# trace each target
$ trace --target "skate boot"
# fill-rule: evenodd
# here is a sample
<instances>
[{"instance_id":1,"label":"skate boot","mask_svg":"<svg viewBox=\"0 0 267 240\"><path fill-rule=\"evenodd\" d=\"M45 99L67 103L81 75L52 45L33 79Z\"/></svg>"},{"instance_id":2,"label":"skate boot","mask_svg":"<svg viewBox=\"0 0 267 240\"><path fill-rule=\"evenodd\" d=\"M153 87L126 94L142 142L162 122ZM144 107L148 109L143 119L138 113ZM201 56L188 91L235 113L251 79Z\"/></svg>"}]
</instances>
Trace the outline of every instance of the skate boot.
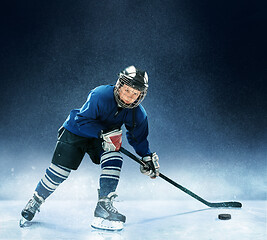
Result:
<instances>
[{"instance_id":1,"label":"skate boot","mask_svg":"<svg viewBox=\"0 0 267 240\"><path fill-rule=\"evenodd\" d=\"M22 217L19 223L20 227L24 227L26 222L29 221L31 221L35 215L36 211L40 212L40 207L41 205L44 201L42 197L39 197L37 193L34 193L33 197L30 199L25 207L22 211L21 213Z\"/></svg>"},{"instance_id":2,"label":"skate boot","mask_svg":"<svg viewBox=\"0 0 267 240\"><path fill-rule=\"evenodd\" d=\"M118 211L113 205L113 201L116 196L117 198L116 192L111 192L113 193L108 194L108 196L102 198L98 201L94 214L94 219L91 225L94 228L98 229L107 230L118 231L123 229L123 226L126 220L126 217L118 212Z\"/></svg>"}]
</instances>

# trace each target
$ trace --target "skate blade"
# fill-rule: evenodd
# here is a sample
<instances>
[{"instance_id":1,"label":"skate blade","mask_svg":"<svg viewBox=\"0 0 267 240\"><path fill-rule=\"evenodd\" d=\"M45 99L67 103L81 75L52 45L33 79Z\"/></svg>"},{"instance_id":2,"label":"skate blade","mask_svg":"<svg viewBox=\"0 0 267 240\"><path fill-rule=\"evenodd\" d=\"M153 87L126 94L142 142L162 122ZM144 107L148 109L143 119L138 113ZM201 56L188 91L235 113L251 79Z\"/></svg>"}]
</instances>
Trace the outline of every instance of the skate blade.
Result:
<instances>
[{"instance_id":1,"label":"skate blade","mask_svg":"<svg viewBox=\"0 0 267 240\"><path fill-rule=\"evenodd\" d=\"M124 223L120 221L110 221L102 218L96 217L95 217L92 222L91 227L95 228L96 229L104 230L115 231L119 231L123 229L124 227Z\"/></svg>"},{"instance_id":2,"label":"skate blade","mask_svg":"<svg viewBox=\"0 0 267 240\"><path fill-rule=\"evenodd\" d=\"M28 227L32 224L28 221L28 220L23 217L22 217L19 222L19 225L21 228Z\"/></svg>"},{"instance_id":3,"label":"skate blade","mask_svg":"<svg viewBox=\"0 0 267 240\"><path fill-rule=\"evenodd\" d=\"M27 220L23 217L22 217L19 222L19 226L23 228L24 227L25 227Z\"/></svg>"}]
</instances>

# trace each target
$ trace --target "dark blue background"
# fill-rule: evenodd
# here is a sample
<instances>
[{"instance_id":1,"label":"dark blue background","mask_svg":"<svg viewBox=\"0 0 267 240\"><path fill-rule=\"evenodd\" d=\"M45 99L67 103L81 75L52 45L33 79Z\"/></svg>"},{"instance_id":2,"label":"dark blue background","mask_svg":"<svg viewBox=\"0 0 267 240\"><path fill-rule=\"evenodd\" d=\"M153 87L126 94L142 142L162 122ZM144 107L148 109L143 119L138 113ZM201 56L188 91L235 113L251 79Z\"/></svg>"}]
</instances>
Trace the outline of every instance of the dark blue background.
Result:
<instances>
[{"instance_id":1,"label":"dark blue background","mask_svg":"<svg viewBox=\"0 0 267 240\"><path fill-rule=\"evenodd\" d=\"M2 6L1 23L1 61L0 65L1 89L0 99L1 105L1 115L0 126L1 176L7 178L10 168L14 177L14 166L28 172L25 166L36 165L48 165L55 145L57 130L68 115L71 109L80 107L85 100L90 89L102 84L114 84L117 79L117 73L130 64L147 71L149 76L149 92L143 104L148 113L150 128L149 138L151 150L159 153L163 168L192 169L194 175L200 170L204 175L212 173L211 178L218 177L217 173L223 173L222 177L229 179L236 175L235 184L242 187L241 197L264 198L266 193L258 186L266 186L267 97L266 44L266 1L213 1L209 0L197 1L170 0L166 1L82 1L57 1L12 1ZM251 180L255 178L259 189L252 193L255 188ZM42 160L38 159L38 154L48 156ZM250 177L240 183L245 175Z\"/></svg>"}]
</instances>

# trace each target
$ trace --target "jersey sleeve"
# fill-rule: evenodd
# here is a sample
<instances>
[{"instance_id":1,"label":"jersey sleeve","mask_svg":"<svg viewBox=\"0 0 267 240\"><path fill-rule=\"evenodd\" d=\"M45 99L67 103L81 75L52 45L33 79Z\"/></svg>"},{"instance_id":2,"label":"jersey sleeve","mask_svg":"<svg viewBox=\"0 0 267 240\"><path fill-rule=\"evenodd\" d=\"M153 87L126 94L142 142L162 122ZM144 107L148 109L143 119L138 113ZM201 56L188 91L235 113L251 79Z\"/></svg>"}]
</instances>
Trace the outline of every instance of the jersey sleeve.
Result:
<instances>
[{"instance_id":1,"label":"jersey sleeve","mask_svg":"<svg viewBox=\"0 0 267 240\"><path fill-rule=\"evenodd\" d=\"M135 121L136 125L135 127L125 124L126 130L127 128L126 136L129 143L135 150L138 155L142 157L152 154L149 148L149 143L147 139L149 131L148 128L148 122L146 114L144 110L142 111L138 111L136 114Z\"/></svg>"},{"instance_id":2,"label":"jersey sleeve","mask_svg":"<svg viewBox=\"0 0 267 240\"><path fill-rule=\"evenodd\" d=\"M100 104L101 103L99 95L94 92L91 92L88 97L87 100L82 107L77 115L74 120L76 123L79 129L79 131L90 138L92 137L94 138L98 138L99 136L100 131L104 128L102 124L101 124L99 120L100 110L101 109Z\"/></svg>"}]
</instances>

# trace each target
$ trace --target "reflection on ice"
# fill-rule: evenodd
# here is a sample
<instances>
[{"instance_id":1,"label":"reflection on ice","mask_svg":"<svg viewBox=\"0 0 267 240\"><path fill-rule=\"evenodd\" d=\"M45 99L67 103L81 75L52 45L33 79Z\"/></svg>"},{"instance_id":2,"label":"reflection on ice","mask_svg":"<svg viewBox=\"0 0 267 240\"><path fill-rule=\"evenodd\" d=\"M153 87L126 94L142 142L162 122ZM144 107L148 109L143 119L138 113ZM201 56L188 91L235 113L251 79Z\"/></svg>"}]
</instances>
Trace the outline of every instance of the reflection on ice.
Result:
<instances>
[{"instance_id":1,"label":"reflection on ice","mask_svg":"<svg viewBox=\"0 0 267 240\"><path fill-rule=\"evenodd\" d=\"M262 240L267 238L266 227L266 201L242 201L243 205L241 209L228 208L219 209L206 207L202 204L194 200L184 201L125 201L116 203L116 207L127 216L127 220L124 228L121 232L100 231L92 229L90 225L93 218L93 213L95 206L95 201L53 201L51 200L42 205L41 211L26 228L20 228L18 224L20 217L20 212L26 202L22 201L0 201L0 240L7 240L19 239L26 240L76 239L83 240L115 240L184 239L227 239L246 239ZM218 220L219 213L226 213L231 214L232 219L227 221Z\"/></svg>"}]
</instances>

